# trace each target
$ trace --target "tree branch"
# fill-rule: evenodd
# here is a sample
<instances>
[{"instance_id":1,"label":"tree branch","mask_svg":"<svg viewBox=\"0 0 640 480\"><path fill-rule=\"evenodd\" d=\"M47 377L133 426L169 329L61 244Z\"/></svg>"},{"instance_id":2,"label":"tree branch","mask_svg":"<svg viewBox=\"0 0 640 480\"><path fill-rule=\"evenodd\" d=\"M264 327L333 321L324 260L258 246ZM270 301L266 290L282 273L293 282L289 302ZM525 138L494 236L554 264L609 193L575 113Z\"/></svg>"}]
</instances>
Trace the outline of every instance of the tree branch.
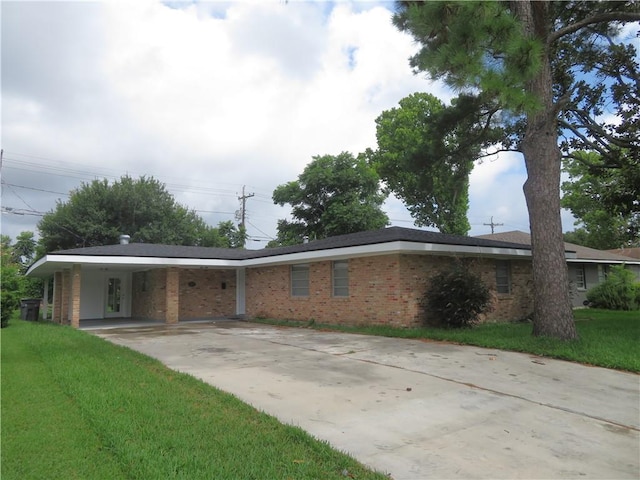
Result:
<instances>
[{"instance_id":1,"label":"tree branch","mask_svg":"<svg viewBox=\"0 0 640 480\"><path fill-rule=\"evenodd\" d=\"M633 139L628 139L621 137L616 137L605 130L602 126L595 122L589 117L588 113L583 110L575 109L567 110L577 116L583 123L583 125L574 125L572 131L575 131L576 128L584 128L590 130L606 140L610 143L621 148L632 148L633 144Z\"/></svg>"},{"instance_id":2,"label":"tree branch","mask_svg":"<svg viewBox=\"0 0 640 480\"><path fill-rule=\"evenodd\" d=\"M559 126L567 129L573 133L577 137L586 145L597 151L604 157L608 158L608 151L601 146L591 141L583 134L580 131L576 130L575 126L563 119L559 119L558 122Z\"/></svg>"},{"instance_id":3,"label":"tree branch","mask_svg":"<svg viewBox=\"0 0 640 480\"><path fill-rule=\"evenodd\" d=\"M620 21L627 21L631 22L636 21L640 21L640 12L602 12L586 18L572 24L566 26L550 34L547 39L547 45L550 45L564 36L575 32L587 26L603 22Z\"/></svg>"}]
</instances>

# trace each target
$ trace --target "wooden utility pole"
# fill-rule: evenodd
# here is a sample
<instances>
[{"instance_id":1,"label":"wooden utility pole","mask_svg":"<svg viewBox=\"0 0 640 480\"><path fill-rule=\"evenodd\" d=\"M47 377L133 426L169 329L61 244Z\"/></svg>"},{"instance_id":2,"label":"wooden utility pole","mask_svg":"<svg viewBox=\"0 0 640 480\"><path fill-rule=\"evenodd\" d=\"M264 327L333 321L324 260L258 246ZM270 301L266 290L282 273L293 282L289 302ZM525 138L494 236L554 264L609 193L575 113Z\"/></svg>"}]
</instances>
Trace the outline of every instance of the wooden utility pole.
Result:
<instances>
[{"instance_id":1,"label":"wooden utility pole","mask_svg":"<svg viewBox=\"0 0 640 480\"><path fill-rule=\"evenodd\" d=\"M242 192L242 196L237 197L241 202L240 213L239 211L240 226L243 230L245 228L246 210L246 199L253 197L256 193L245 194L246 185L243 185Z\"/></svg>"},{"instance_id":2,"label":"wooden utility pole","mask_svg":"<svg viewBox=\"0 0 640 480\"><path fill-rule=\"evenodd\" d=\"M491 228L491 234L494 234L494 227L497 226L502 226L505 224L501 223L494 223L493 220L493 215L491 218L491 223L483 223L483 225L490 226Z\"/></svg>"}]
</instances>

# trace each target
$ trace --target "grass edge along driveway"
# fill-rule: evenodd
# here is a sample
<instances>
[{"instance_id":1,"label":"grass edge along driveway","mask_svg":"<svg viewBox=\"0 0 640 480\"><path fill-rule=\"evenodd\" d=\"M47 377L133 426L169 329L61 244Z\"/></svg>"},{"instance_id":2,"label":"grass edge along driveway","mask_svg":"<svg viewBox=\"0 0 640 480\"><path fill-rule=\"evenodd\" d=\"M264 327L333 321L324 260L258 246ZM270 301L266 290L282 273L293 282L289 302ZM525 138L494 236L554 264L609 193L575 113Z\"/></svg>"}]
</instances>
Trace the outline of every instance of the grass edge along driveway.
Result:
<instances>
[{"instance_id":1,"label":"grass edge along driveway","mask_svg":"<svg viewBox=\"0 0 640 480\"><path fill-rule=\"evenodd\" d=\"M117 346L81 331L51 324L14 321L1 334L1 410L2 426L1 475L3 480L20 479L225 479L385 479L386 475L369 470L347 455L332 449L326 442L318 441L299 428L286 425L227 394L190 376L170 370L157 361L126 348Z\"/></svg>"},{"instance_id":2,"label":"grass edge along driveway","mask_svg":"<svg viewBox=\"0 0 640 480\"><path fill-rule=\"evenodd\" d=\"M619 370L640 373L640 356L637 349L640 344L640 311L616 311L593 309L575 309L574 315L579 336L579 340L567 342L547 337L532 337L532 325L528 323L487 323L464 329L449 329L429 327L403 328L375 325L335 325L319 324L313 321L305 322L287 321L268 319L257 319L253 321L275 325L294 327L302 327L390 337L442 341L510 351L520 352Z\"/></svg>"}]
</instances>

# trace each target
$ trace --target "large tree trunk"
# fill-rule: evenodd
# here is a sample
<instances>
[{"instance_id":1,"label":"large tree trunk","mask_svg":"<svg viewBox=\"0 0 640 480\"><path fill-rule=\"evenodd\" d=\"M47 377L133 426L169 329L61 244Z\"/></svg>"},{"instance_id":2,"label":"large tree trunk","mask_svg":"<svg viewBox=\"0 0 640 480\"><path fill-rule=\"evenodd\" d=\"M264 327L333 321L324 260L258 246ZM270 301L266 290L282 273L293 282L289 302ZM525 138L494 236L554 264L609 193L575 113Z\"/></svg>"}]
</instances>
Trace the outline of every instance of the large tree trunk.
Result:
<instances>
[{"instance_id":1,"label":"large tree trunk","mask_svg":"<svg viewBox=\"0 0 640 480\"><path fill-rule=\"evenodd\" d=\"M568 340L577 338L569 290L568 270L565 255L560 212L560 187L561 153L558 147L557 116L554 108L551 70L548 52L544 52L542 69L528 85L529 90L540 100L543 107L527 115L527 126L522 146L528 177L524 185L524 190L529 216L532 242L534 303L533 334L537 336L547 336ZM525 35L545 41L550 30L547 16L548 4L544 2L514 1L512 5L523 26Z\"/></svg>"}]
</instances>

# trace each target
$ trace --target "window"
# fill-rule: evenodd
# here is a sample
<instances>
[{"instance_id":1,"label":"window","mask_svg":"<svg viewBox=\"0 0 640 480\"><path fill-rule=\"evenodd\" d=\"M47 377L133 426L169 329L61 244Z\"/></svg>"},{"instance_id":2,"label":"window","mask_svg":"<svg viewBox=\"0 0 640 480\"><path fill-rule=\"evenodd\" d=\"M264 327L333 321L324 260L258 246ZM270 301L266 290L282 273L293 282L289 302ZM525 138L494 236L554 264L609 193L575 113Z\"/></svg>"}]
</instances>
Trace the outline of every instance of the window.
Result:
<instances>
[{"instance_id":1,"label":"window","mask_svg":"<svg viewBox=\"0 0 640 480\"><path fill-rule=\"evenodd\" d=\"M608 275L608 267L610 266L606 265L598 264L598 283L601 283L605 281Z\"/></svg>"},{"instance_id":2,"label":"window","mask_svg":"<svg viewBox=\"0 0 640 480\"><path fill-rule=\"evenodd\" d=\"M586 290L586 282L585 269L584 265L577 265L576 267L576 271L575 280L576 288L580 290Z\"/></svg>"},{"instance_id":3,"label":"window","mask_svg":"<svg viewBox=\"0 0 640 480\"><path fill-rule=\"evenodd\" d=\"M507 294L511 293L511 280L510 263L507 261L496 261L496 287L497 293L503 294Z\"/></svg>"},{"instance_id":4,"label":"window","mask_svg":"<svg viewBox=\"0 0 640 480\"><path fill-rule=\"evenodd\" d=\"M291 295L295 297L305 296L309 296L309 266L306 264L302 264L298 265L291 265Z\"/></svg>"},{"instance_id":5,"label":"window","mask_svg":"<svg viewBox=\"0 0 640 480\"><path fill-rule=\"evenodd\" d=\"M337 297L345 297L349 296L349 288L348 265L348 261L334 261L333 264L333 295Z\"/></svg>"}]
</instances>

